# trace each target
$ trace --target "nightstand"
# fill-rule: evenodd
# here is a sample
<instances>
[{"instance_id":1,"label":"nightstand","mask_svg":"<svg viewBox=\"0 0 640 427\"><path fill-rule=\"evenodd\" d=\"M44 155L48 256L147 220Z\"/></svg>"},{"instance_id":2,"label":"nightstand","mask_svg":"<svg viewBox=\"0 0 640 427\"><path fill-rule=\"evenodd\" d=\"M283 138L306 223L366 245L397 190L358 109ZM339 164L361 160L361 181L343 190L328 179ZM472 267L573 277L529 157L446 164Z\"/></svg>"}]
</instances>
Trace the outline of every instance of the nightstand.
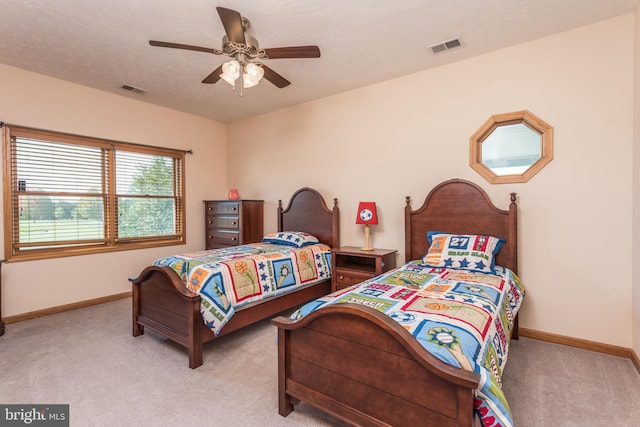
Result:
<instances>
[{"instance_id":1,"label":"nightstand","mask_svg":"<svg viewBox=\"0 0 640 427\"><path fill-rule=\"evenodd\" d=\"M358 247L350 246L344 246L331 250L332 274L332 280L331 291L333 292L374 277L393 269L396 267L396 256L397 250L385 249L377 249L366 251Z\"/></svg>"}]
</instances>

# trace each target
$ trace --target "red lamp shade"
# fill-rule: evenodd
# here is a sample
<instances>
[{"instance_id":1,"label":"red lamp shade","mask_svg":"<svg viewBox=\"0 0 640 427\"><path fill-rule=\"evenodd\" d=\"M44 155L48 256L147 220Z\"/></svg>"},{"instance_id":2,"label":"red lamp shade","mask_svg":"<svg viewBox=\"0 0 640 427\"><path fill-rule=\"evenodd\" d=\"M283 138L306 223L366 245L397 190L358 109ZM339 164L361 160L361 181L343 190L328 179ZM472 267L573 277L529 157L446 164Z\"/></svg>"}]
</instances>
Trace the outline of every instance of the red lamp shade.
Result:
<instances>
[{"instance_id":1,"label":"red lamp shade","mask_svg":"<svg viewBox=\"0 0 640 427\"><path fill-rule=\"evenodd\" d=\"M376 206L375 202L360 202L359 204L356 221L356 224L378 224L378 220Z\"/></svg>"}]
</instances>

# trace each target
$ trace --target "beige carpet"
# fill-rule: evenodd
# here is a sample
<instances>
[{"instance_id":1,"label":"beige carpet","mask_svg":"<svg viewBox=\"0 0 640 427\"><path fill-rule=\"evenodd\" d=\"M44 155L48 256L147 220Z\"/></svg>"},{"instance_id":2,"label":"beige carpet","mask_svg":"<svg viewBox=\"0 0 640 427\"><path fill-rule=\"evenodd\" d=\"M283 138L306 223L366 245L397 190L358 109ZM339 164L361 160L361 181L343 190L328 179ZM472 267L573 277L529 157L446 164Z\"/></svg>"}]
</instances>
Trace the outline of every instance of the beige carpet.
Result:
<instances>
[{"instance_id":1,"label":"beige carpet","mask_svg":"<svg viewBox=\"0 0 640 427\"><path fill-rule=\"evenodd\" d=\"M143 337L132 338L130 298L96 306L7 325L5 336L0 338L0 404L70 404L71 426L335 426L334 420L303 404L285 419L277 413L277 375L275 328L266 321L221 338L205 346L204 365L196 370L189 369L186 350L147 331ZM640 376L629 360L524 338L513 343L504 379L504 389L513 411L516 426L635 426L640 418Z\"/></svg>"}]
</instances>

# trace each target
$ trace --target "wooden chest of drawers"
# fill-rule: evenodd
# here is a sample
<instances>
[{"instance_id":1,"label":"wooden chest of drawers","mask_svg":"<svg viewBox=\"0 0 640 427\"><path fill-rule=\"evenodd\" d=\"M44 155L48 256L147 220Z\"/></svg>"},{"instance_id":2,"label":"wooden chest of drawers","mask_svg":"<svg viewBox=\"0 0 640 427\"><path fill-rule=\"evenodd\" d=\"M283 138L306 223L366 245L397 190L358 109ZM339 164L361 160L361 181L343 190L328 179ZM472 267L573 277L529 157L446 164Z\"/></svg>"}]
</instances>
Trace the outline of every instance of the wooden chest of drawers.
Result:
<instances>
[{"instance_id":1,"label":"wooden chest of drawers","mask_svg":"<svg viewBox=\"0 0 640 427\"><path fill-rule=\"evenodd\" d=\"M260 242L263 237L263 200L205 200L206 242L206 249L224 248L225 247Z\"/></svg>"}]
</instances>

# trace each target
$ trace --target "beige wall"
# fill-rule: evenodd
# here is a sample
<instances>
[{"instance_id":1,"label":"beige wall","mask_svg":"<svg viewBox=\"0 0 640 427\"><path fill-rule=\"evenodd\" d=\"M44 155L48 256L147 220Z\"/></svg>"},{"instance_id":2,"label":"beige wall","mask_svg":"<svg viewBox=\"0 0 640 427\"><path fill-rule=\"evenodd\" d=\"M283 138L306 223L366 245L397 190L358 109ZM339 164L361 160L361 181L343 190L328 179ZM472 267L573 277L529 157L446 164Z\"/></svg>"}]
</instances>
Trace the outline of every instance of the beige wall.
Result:
<instances>
[{"instance_id":1,"label":"beige wall","mask_svg":"<svg viewBox=\"0 0 640 427\"><path fill-rule=\"evenodd\" d=\"M228 125L229 186L238 187L243 197L265 198L265 231L276 230L275 203L278 198L287 199L299 186L315 187L328 199L340 198L342 244L362 245L363 229L354 223L358 200L376 200L381 224L373 227L373 244L377 247L403 249L403 218L404 196L412 196L414 208L420 206L429 190L440 181L456 177L472 180L484 188L499 207L507 208L510 191L519 194L520 275L528 289L520 324L527 328L626 347L632 346L631 202L632 194L632 170L634 14L620 17L409 76ZM528 109L555 127L555 160L526 184L490 185L468 166L469 136L493 114Z\"/></svg>"},{"instance_id":2,"label":"beige wall","mask_svg":"<svg viewBox=\"0 0 640 427\"><path fill-rule=\"evenodd\" d=\"M187 245L27 262L3 264L2 317L26 313L37 310L125 292L132 288L126 278L138 273L155 258L178 251L201 249L204 245L204 216L203 199L226 196L227 186L226 143L226 128L224 124L162 108L13 68L0 65L0 120L6 123L123 141L182 149L194 149L194 154L186 157Z\"/></svg>"},{"instance_id":3,"label":"beige wall","mask_svg":"<svg viewBox=\"0 0 640 427\"><path fill-rule=\"evenodd\" d=\"M633 345L636 355L640 355L640 4L635 12L634 75L634 123L633 146L633 163L635 166L633 169L633 222L632 226L633 232L633 274L632 281L633 285L632 320Z\"/></svg>"}]
</instances>

